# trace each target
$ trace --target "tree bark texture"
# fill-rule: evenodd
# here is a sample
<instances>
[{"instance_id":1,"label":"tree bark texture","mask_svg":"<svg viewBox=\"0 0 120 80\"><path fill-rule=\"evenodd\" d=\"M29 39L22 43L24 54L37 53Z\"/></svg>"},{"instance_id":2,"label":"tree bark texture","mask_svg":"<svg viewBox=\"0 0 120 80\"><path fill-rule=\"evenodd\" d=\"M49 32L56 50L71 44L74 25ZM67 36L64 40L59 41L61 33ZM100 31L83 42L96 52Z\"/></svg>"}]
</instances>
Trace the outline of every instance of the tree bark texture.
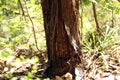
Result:
<instances>
[{"instance_id":1,"label":"tree bark texture","mask_svg":"<svg viewBox=\"0 0 120 80\"><path fill-rule=\"evenodd\" d=\"M80 63L81 63L80 57L81 53L81 51L79 39L80 39L78 23L78 0L42 0L41 2L43 11L44 23L45 32L46 36L46 42L47 46L48 60L49 67L46 70L47 77L48 76L53 76L58 75L60 76L68 72L74 74L74 70L76 65Z\"/></svg>"}]
</instances>

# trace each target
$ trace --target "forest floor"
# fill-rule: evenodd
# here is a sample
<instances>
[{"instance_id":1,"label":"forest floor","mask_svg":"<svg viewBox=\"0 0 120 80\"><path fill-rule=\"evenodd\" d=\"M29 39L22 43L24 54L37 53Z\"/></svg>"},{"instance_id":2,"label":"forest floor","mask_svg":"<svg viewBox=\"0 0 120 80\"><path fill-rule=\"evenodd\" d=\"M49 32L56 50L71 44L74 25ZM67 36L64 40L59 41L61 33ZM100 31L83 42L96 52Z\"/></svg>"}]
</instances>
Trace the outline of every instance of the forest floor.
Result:
<instances>
[{"instance_id":1,"label":"forest floor","mask_svg":"<svg viewBox=\"0 0 120 80\"><path fill-rule=\"evenodd\" d=\"M42 53L38 52L34 55L31 55L31 56L27 53L29 53L29 50L25 49L18 49L14 54L13 56L7 59L0 59L0 80L27 80L28 78L26 79L22 79L22 77L28 76L30 78L33 78L29 80L37 80L38 77L42 79L43 75L43 73L47 65L47 57L45 53ZM120 59L116 58L118 57L118 55L112 54L107 54L107 55L102 53L98 53L94 51L89 51L91 52L85 51L83 51L84 67L85 80L120 80ZM57 80L61 80L61 78L59 79L55 79ZM24 60L23 58L24 56ZM39 57L39 61L38 59ZM47 80L49 80L48 78Z\"/></svg>"}]
</instances>

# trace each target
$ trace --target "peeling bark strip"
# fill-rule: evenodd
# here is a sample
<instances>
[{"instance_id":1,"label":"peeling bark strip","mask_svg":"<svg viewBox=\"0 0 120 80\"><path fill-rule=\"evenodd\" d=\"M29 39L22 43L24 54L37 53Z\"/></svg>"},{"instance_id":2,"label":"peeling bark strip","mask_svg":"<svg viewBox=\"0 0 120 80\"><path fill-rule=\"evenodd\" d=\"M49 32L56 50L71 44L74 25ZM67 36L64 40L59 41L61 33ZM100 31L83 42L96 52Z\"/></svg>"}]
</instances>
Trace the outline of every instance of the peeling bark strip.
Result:
<instances>
[{"instance_id":1,"label":"peeling bark strip","mask_svg":"<svg viewBox=\"0 0 120 80\"><path fill-rule=\"evenodd\" d=\"M78 20L78 0L42 0L42 5L44 21L44 26L45 30L46 38L47 49L49 66L46 70L46 72L47 76L51 76L60 75L60 76L68 72L74 74L74 71L77 64L81 63L80 59L81 51L79 39L80 39L79 33Z\"/></svg>"}]
</instances>

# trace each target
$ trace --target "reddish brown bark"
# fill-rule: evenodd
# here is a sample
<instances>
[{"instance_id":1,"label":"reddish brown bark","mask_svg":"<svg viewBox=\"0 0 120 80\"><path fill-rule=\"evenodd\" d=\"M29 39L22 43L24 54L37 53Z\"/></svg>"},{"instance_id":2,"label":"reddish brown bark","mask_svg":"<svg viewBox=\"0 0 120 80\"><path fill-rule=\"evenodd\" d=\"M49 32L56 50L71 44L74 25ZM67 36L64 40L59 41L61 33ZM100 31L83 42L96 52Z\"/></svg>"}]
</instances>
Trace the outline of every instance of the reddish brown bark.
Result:
<instances>
[{"instance_id":1,"label":"reddish brown bark","mask_svg":"<svg viewBox=\"0 0 120 80\"><path fill-rule=\"evenodd\" d=\"M46 72L47 76L51 76L60 75L60 76L66 73L66 72L70 72L70 73L74 74L74 70L77 64L79 64L81 62L80 59L81 51L79 39L80 39L79 35L78 18L78 0L42 0L42 5L44 21L44 25L46 37L47 48L48 58L49 67L46 70Z\"/></svg>"}]
</instances>

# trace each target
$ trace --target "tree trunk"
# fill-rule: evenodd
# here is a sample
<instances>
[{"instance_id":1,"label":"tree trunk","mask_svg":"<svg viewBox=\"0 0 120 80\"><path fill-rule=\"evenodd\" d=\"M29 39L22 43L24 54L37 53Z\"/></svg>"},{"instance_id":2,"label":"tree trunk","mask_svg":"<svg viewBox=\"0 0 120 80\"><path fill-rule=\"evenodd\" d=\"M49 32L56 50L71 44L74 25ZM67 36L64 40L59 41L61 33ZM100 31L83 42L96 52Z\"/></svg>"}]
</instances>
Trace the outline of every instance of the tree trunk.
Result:
<instances>
[{"instance_id":1,"label":"tree trunk","mask_svg":"<svg viewBox=\"0 0 120 80\"><path fill-rule=\"evenodd\" d=\"M69 73L74 74L74 71L77 64L81 63L80 57L81 53L80 43L79 41L80 37L79 35L78 18L78 0L42 0L41 2L43 11L44 23L45 32L46 36L46 42L47 46L48 60L49 66L46 70L46 75L49 76L53 76L58 75L60 76L68 72L71 72Z\"/></svg>"}]
</instances>

